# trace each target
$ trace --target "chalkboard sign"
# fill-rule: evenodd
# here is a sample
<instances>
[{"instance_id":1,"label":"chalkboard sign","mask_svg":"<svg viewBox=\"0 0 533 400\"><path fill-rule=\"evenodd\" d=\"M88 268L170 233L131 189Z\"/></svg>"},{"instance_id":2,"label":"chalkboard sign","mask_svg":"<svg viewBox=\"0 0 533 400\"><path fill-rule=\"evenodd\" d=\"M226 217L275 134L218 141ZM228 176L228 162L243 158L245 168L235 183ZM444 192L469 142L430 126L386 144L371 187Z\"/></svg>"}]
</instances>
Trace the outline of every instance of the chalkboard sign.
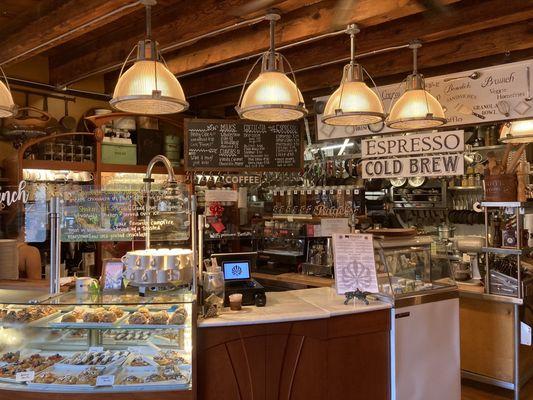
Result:
<instances>
[{"instance_id":1,"label":"chalkboard sign","mask_svg":"<svg viewBox=\"0 0 533 400\"><path fill-rule=\"evenodd\" d=\"M185 169L193 171L228 171L255 170L296 171L302 169L303 159L301 124L297 122L285 123L265 123L252 121L236 120L188 119L185 123Z\"/></svg>"}]
</instances>

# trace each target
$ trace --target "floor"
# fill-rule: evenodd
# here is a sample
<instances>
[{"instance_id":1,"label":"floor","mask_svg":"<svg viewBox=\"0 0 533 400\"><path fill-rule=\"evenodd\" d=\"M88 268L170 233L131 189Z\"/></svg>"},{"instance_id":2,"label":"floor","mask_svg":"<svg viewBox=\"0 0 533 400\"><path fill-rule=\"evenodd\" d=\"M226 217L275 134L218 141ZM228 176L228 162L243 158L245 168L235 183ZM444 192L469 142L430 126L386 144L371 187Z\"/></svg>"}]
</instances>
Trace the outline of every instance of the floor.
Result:
<instances>
[{"instance_id":1,"label":"floor","mask_svg":"<svg viewBox=\"0 0 533 400\"><path fill-rule=\"evenodd\" d=\"M508 390L503 389L488 385L482 384L468 380L462 380L462 400L502 400L513 399L513 392ZM533 378L522 388L520 399L523 400L533 400Z\"/></svg>"}]
</instances>

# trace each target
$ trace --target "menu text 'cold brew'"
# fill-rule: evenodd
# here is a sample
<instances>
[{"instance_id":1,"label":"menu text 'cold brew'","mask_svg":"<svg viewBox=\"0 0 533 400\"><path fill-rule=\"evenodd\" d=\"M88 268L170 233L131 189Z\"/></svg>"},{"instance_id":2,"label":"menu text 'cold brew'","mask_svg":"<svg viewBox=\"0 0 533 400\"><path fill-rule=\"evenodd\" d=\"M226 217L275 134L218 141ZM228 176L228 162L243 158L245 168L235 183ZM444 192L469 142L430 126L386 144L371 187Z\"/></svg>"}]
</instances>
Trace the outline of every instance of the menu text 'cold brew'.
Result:
<instances>
[{"instance_id":1,"label":"menu text 'cold brew'","mask_svg":"<svg viewBox=\"0 0 533 400\"><path fill-rule=\"evenodd\" d=\"M264 123L252 121L235 120L191 119L185 121L185 166L187 170L207 171L273 170L294 171L301 169L303 162L301 127L300 123Z\"/></svg>"},{"instance_id":2,"label":"menu text 'cold brew'","mask_svg":"<svg viewBox=\"0 0 533 400\"><path fill-rule=\"evenodd\" d=\"M448 176L464 174L464 160L463 156L464 146L464 130L443 132L433 132L396 136L391 136L362 140L362 155L363 161L362 166L364 179L381 178L392 178L422 176Z\"/></svg>"}]
</instances>

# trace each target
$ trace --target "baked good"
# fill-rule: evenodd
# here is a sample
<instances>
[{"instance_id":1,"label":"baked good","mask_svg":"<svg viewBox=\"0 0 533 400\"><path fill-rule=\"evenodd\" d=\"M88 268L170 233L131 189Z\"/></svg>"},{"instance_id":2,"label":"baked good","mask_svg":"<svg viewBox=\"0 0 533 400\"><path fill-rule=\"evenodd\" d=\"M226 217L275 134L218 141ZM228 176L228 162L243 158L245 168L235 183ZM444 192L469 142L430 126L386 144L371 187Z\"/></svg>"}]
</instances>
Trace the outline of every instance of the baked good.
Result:
<instances>
[{"instance_id":1,"label":"baked good","mask_svg":"<svg viewBox=\"0 0 533 400\"><path fill-rule=\"evenodd\" d=\"M74 385L78 383L78 379L76 376L67 374L58 378L57 379L55 383L57 384L61 384Z\"/></svg>"},{"instance_id":2,"label":"baked good","mask_svg":"<svg viewBox=\"0 0 533 400\"><path fill-rule=\"evenodd\" d=\"M83 307L76 306L71 312L70 314L71 314L77 319L83 319L83 317L86 311Z\"/></svg>"},{"instance_id":3,"label":"baked good","mask_svg":"<svg viewBox=\"0 0 533 400\"><path fill-rule=\"evenodd\" d=\"M150 313L150 312L148 308L143 306L144 307L140 307L137 311L137 312L149 315Z\"/></svg>"},{"instance_id":4,"label":"baked good","mask_svg":"<svg viewBox=\"0 0 533 400\"><path fill-rule=\"evenodd\" d=\"M44 372L37 375L34 380L35 383L41 383L50 384L55 382L57 378L58 377L54 374L50 372Z\"/></svg>"},{"instance_id":5,"label":"baked good","mask_svg":"<svg viewBox=\"0 0 533 400\"><path fill-rule=\"evenodd\" d=\"M180 313L184 315L185 316L189 315L188 314L187 311L184 307L180 307L174 311L176 312L174 313Z\"/></svg>"},{"instance_id":6,"label":"baked good","mask_svg":"<svg viewBox=\"0 0 533 400\"><path fill-rule=\"evenodd\" d=\"M109 311L113 312L116 316L118 318L122 317L124 315L124 311L120 308L116 306L110 306L108 310Z\"/></svg>"},{"instance_id":7,"label":"baked good","mask_svg":"<svg viewBox=\"0 0 533 400\"><path fill-rule=\"evenodd\" d=\"M159 325L164 325L168 324L169 316L168 312L163 310L163 311L152 313L150 316L150 324Z\"/></svg>"},{"instance_id":8,"label":"baked good","mask_svg":"<svg viewBox=\"0 0 533 400\"><path fill-rule=\"evenodd\" d=\"M151 365L141 356L136 356L130 363L130 365L134 367L147 366Z\"/></svg>"},{"instance_id":9,"label":"baked good","mask_svg":"<svg viewBox=\"0 0 533 400\"><path fill-rule=\"evenodd\" d=\"M84 314L83 319L84 322L92 323L99 322L99 317L95 312L89 311Z\"/></svg>"},{"instance_id":10,"label":"baked good","mask_svg":"<svg viewBox=\"0 0 533 400\"><path fill-rule=\"evenodd\" d=\"M176 312L175 311L171 317L170 316L169 324L176 325L181 325L185 323L186 318L186 314L181 313L177 311Z\"/></svg>"},{"instance_id":11,"label":"baked good","mask_svg":"<svg viewBox=\"0 0 533 400\"><path fill-rule=\"evenodd\" d=\"M166 378L161 375L157 374L152 374L145 378L145 382L155 382L164 381L165 379Z\"/></svg>"},{"instance_id":12,"label":"baked good","mask_svg":"<svg viewBox=\"0 0 533 400\"><path fill-rule=\"evenodd\" d=\"M19 361L20 357L20 351L15 351L17 352L8 352L4 354L0 357L0 361L4 362L11 363Z\"/></svg>"},{"instance_id":13,"label":"baked good","mask_svg":"<svg viewBox=\"0 0 533 400\"><path fill-rule=\"evenodd\" d=\"M121 383L124 384L136 384L144 382L139 377L132 375L131 375L124 378Z\"/></svg>"},{"instance_id":14,"label":"baked good","mask_svg":"<svg viewBox=\"0 0 533 400\"><path fill-rule=\"evenodd\" d=\"M100 322L107 323L112 323L116 321L117 319L117 318L116 314L112 311L106 311L102 313L101 318L99 318Z\"/></svg>"},{"instance_id":15,"label":"baked good","mask_svg":"<svg viewBox=\"0 0 533 400\"><path fill-rule=\"evenodd\" d=\"M131 314L128 319L129 324L147 324L148 322L148 318L146 314L139 312L135 312Z\"/></svg>"},{"instance_id":16,"label":"baked good","mask_svg":"<svg viewBox=\"0 0 533 400\"><path fill-rule=\"evenodd\" d=\"M71 322L75 323L77 320L76 316L72 313L68 313L62 316L61 322Z\"/></svg>"}]
</instances>

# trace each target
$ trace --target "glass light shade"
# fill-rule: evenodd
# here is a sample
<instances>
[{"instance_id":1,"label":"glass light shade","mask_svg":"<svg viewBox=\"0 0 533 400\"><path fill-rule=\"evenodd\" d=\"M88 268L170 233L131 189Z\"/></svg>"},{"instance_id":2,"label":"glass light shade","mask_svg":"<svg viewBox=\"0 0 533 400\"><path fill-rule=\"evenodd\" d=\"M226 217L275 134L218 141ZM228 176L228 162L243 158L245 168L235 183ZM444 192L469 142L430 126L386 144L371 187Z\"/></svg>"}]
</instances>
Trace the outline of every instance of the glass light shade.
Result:
<instances>
[{"instance_id":1,"label":"glass light shade","mask_svg":"<svg viewBox=\"0 0 533 400\"><path fill-rule=\"evenodd\" d=\"M389 127L395 129L419 129L435 127L446 123L445 115L441 105L435 97L425 90L420 89L412 89L405 91L401 97L396 101L392 108L386 124Z\"/></svg>"},{"instance_id":2,"label":"glass light shade","mask_svg":"<svg viewBox=\"0 0 533 400\"><path fill-rule=\"evenodd\" d=\"M185 98L183 90L180 84L176 78L161 62L152 60L138 60L119 78L114 91L113 98L109 103L114 107L122 111L141 114L170 114L185 111L189 105Z\"/></svg>"},{"instance_id":3,"label":"glass light shade","mask_svg":"<svg viewBox=\"0 0 533 400\"><path fill-rule=\"evenodd\" d=\"M352 126L373 124L384 120L383 108L380 100L376 93L369 88L363 81L350 81L341 83L340 87L330 96L324 110L322 122L332 125L352 125Z\"/></svg>"},{"instance_id":4,"label":"glass light shade","mask_svg":"<svg viewBox=\"0 0 533 400\"><path fill-rule=\"evenodd\" d=\"M0 118L5 118L13 116L16 108L11 94L7 87L4 83L0 81Z\"/></svg>"},{"instance_id":5,"label":"glass light shade","mask_svg":"<svg viewBox=\"0 0 533 400\"><path fill-rule=\"evenodd\" d=\"M504 143L529 143L533 142L533 119L523 120L513 121L509 123L503 124L500 135L500 141Z\"/></svg>"},{"instance_id":6,"label":"glass light shade","mask_svg":"<svg viewBox=\"0 0 533 400\"><path fill-rule=\"evenodd\" d=\"M239 109L239 113L242 118L259 121L273 121L278 122L294 120L304 117L307 113L303 101L303 96L293 81L288 78L284 73L276 71L264 71L252 82L245 92Z\"/></svg>"}]
</instances>

